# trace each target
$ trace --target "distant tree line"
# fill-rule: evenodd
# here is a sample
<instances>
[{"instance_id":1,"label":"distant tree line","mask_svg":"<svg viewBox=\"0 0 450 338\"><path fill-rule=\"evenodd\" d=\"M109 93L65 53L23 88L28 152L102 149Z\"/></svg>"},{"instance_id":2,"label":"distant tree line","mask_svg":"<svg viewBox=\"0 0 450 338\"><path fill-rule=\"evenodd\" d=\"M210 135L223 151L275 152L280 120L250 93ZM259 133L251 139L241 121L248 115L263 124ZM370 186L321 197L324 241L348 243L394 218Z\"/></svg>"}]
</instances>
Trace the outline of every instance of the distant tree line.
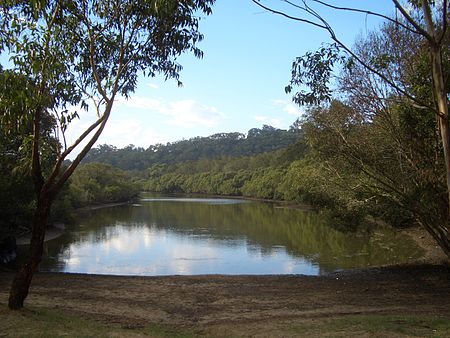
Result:
<instances>
[{"instance_id":1,"label":"distant tree line","mask_svg":"<svg viewBox=\"0 0 450 338\"><path fill-rule=\"evenodd\" d=\"M296 160L304 157L307 149L303 140L299 138L297 142L285 148L274 151L257 154L252 156L224 157L182 162L171 164L160 163L152 166L142 173L141 180L144 190L167 193L197 193L242 196L255 197L269 199L285 199L285 192L281 187L281 183L287 179L290 167Z\"/></svg>"},{"instance_id":2,"label":"distant tree line","mask_svg":"<svg viewBox=\"0 0 450 338\"><path fill-rule=\"evenodd\" d=\"M298 138L299 130L293 127L288 130L284 130L265 125L261 129L257 128L250 129L246 135L237 132L227 133L220 133L205 137L197 137L186 140L177 141L172 143L152 145L146 149L132 145L119 149L110 145L101 145L91 150L85 158L84 163L95 162L107 163L125 170L143 170L155 164L161 163L170 164L187 161L193 161L205 158L209 159L227 156L235 157L238 156L248 156L283 148L291 144L295 143Z\"/></svg>"}]
</instances>

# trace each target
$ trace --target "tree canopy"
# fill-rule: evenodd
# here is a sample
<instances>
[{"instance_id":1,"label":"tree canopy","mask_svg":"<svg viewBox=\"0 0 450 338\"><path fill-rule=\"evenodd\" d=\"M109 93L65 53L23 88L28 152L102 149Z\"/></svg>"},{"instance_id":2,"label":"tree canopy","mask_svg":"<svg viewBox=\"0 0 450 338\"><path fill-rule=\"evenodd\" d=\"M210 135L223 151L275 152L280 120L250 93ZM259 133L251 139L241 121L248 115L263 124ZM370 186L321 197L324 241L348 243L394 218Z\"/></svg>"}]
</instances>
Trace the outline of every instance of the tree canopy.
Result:
<instances>
[{"instance_id":1,"label":"tree canopy","mask_svg":"<svg viewBox=\"0 0 450 338\"><path fill-rule=\"evenodd\" d=\"M310 110L308 122L312 139L323 169L337 178L334 184L348 187L347 192L356 192L344 204L355 206L369 200L380 205L394 204L407 217L411 217L426 228L448 255L450 255L450 128L448 107L450 90L449 9L449 1L409 1L405 5L396 0L392 1L395 17L391 17L382 13L315 0L296 1L283 1L295 14L279 10L261 0L252 0L259 6L271 12L303 24L308 24L328 32L332 43L296 59L293 63L291 80L286 89L287 93L296 90L293 99L297 104L324 105ZM342 11L374 16L384 20L382 27L359 41L352 47L344 43L321 13L322 10ZM330 79L337 64L343 66L337 89L338 97L330 86ZM344 101L344 106L332 101L338 98ZM341 154L336 157L336 149Z\"/></svg>"},{"instance_id":2,"label":"tree canopy","mask_svg":"<svg viewBox=\"0 0 450 338\"><path fill-rule=\"evenodd\" d=\"M27 295L32 276L38 265L42 254L44 234L51 206L57 194L101 134L111 113L116 96L127 96L135 89L139 74L154 76L160 74L166 78L173 78L180 83L179 74L182 68L176 58L184 52L191 52L199 58L203 55L196 45L204 37L199 31L199 13L210 14L214 0L193 0L182 2L173 0L113 1L104 0L52 1L38 0L34 1L4 1L0 6L0 52L9 56L14 79L23 83L16 82L14 100L21 103L10 106L2 104L0 119L6 123L28 119L31 125L28 131L30 173L33 181L36 198L30 256L27 262L17 274L11 289L9 307L13 309L21 308ZM72 144L68 144L65 135L71 121L89 109L93 109L97 118ZM43 154L51 154L55 159L47 172L43 166ZM76 149L80 151L68 167L63 167L64 160ZM49 136L57 141L50 144L45 141ZM49 152L42 151L49 144ZM47 120L50 124L50 128L45 127ZM7 103L6 98L2 98L2 103Z\"/></svg>"}]
</instances>

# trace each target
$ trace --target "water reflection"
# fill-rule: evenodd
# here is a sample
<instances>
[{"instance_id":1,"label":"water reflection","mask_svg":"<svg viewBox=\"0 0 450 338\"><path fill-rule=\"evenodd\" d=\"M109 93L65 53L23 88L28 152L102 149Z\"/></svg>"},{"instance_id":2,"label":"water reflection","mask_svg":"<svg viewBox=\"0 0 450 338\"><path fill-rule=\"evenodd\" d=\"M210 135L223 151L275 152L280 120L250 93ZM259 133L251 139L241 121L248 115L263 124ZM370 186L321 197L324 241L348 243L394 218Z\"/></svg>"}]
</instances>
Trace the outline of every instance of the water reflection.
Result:
<instances>
[{"instance_id":1,"label":"water reflection","mask_svg":"<svg viewBox=\"0 0 450 338\"><path fill-rule=\"evenodd\" d=\"M50 271L136 275L199 274L299 274L316 275L340 269L406 262L420 256L420 251L411 240L387 229L344 234L324 224L318 213L275 208L270 204L229 199L153 198L143 198L138 204L91 211L80 218L80 222L61 237L47 243L47 255L41 265L41 270Z\"/></svg>"}]
</instances>

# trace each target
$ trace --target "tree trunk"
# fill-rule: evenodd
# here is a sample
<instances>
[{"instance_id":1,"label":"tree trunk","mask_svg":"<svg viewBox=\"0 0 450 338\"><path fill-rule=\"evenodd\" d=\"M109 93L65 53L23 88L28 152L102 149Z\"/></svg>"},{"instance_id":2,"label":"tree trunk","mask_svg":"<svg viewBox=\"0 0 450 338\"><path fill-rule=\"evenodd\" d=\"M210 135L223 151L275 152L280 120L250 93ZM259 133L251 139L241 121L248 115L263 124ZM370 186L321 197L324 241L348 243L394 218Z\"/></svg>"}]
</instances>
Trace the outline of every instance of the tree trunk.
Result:
<instances>
[{"instance_id":1,"label":"tree trunk","mask_svg":"<svg viewBox=\"0 0 450 338\"><path fill-rule=\"evenodd\" d=\"M25 300L28 294L32 278L37 269L42 257L44 240L49 214L51 204L51 200L47 197L43 198L39 198L33 220L32 236L29 251L29 256L26 262L16 274L13 280L10 291L8 307L12 310L17 310L23 308Z\"/></svg>"},{"instance_id":2,"label":"tree trunk","mask_svg":"<svg viewBox=\"0 0 450 338\"><path fill-rule=\"evenodd\" d=\"M433 81L435 96L436 94L437 107L439 110L439 124L444 155L445 164L446 170L446 179L448 196L447 211L450 221L450 133L449 116L447 98L444 89L442 74L439 75L437 68L442 68L440 54L432 56L433 68ZM437 58L437 60L433 59Z\"/></svg>"},{"instance_id":3,"label":"tree trunk","mask_svg":"<svg viewBox=\"0 0 450 338\"><path fill-rule=\"evenodd\" d=\"M441 52L443 45L443 36L438 37L429 3L427 0L422 0L421 3L428 36L427 36L431 68L433 92L437 110L445 163L447 191L447 217L443 225L433 224L424 224L425 227L435 239L450 258L450 233L449 229L450 215L450 135L449 114L447 93L445 89L444 72L442 62L442 56ZM444 11L443 20L447 22L446 11ZM445 22L443 26L444 31L440 34L445 34Z\"/></svg>"},{"instance_id":4,"label":"tree trunk","mask_svg":"<svg viewBox=\"0 0 450 338\"><path fill-rule=\"evenodd\" d=\"M448 115L443 116L441 114L439 117L439 124L444 155L444 158L446 170L447 196L448 200L447 205L447 213L449 221L450 219L450 129Z\"/></svg>"},{"instance_id":5,"label":"tree trunk","mask_svg":"<svg viewBox=\"0 0 450 338\"><path fill-rule=\"evenodd\" d=\"M433 236L446 254L450 257L450 233L449 229L450 215L450 131L449 116L447 96L445 90L443 75L442 61L440 49L436 46L430 46L430 52L432 71L433 89L437 106L439 119L439 124L443 149L446 173L447 193L447 218L444 224L442 225L431 224L427 229Z\"/></svg>"}]
</instances>

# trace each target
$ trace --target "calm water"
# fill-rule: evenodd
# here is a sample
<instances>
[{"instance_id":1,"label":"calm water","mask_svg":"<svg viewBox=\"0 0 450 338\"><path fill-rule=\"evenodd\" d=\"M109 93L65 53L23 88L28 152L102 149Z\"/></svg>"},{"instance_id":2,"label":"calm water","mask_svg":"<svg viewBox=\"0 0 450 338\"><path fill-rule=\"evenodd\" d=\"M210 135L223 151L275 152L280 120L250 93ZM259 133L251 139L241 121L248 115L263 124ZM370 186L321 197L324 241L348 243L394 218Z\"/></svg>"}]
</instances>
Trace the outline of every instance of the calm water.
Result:
<instances>
[{"instance_id":1,"label":"calm water","mask_svg":"<svg viewBox=\"0 0 450 338\"><path fill-rule=\"evenodd\" d=\"M79 223L66 231L63 236L46 243L46 255L40 267L41 271L53 271L87 273L133 275L210 274L300 274L317 275L342 269L404 262L420 256L421 252L410 239L387 229L354 233L342 233L326 225L320 215L314 212L277 208L272 204L229 199L191 198L150 198L144 198L137 204L93 210L79 217Z\"/></svg>"}]
</instances>

